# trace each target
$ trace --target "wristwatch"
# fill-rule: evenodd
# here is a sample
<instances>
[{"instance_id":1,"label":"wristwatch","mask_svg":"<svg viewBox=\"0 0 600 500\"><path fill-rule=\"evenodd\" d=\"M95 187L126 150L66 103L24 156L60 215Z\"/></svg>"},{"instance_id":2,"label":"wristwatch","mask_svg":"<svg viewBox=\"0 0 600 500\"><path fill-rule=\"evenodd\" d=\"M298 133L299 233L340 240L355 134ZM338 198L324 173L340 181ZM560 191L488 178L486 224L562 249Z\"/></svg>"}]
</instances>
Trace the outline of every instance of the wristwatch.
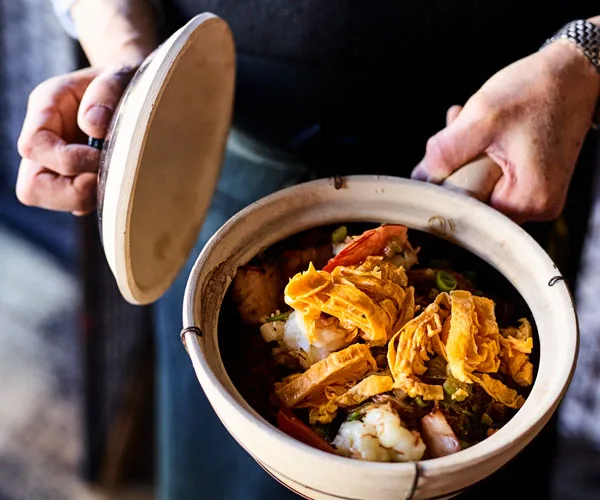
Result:
<instances>
[{"instance_id":1,"label":"wristwatch","mask_svg":"<svg viewBox=\"0 0 600 500\"><path fill-rule=\"evenodd\" d=\"M568 40L576 46L587 58L594 66L599 73L600 71L600 27L586 20L575 20L566 24L542 45L542 48L557 40L562 39Z\"/></svg>"},{"instance_id":2,"label":"wristwatch","mask_svg":"<svg viewBox=\"0 0 600 500\"><path fill-rule=\"evenodd\" d=\"M589 21L580 19L569 22L566 24L542 45L540 49L560 39L564 39L574 44L584 55L596 69L600 74L600 27ZM596 108L592 121L592 129L596 130L600 130L600 102Z\"/></svg>"}]
</instances>

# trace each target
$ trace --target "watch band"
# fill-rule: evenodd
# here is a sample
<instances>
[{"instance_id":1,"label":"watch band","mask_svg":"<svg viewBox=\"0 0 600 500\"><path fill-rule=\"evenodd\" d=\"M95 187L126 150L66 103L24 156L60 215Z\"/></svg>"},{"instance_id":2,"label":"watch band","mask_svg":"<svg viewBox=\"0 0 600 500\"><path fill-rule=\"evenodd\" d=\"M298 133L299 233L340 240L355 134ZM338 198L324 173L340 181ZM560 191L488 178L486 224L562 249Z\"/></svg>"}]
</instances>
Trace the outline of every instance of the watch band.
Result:
<instances>
[{"instance_id":1,"label":"watch band","mask_svg":"<svg viewBox=\"0 0 600 500\"><path fill-rule=\"evenodd\" d=\"M586 20L575 20L565 25L542 45L542 48L557 40L562 39L568 40L576 46L587 58L594 66L599 73L600 71L600 27Z\"/></svg>"},{"instance_id":2,"label":"watch band","mask_svg":"<svg viewBox=\"0 0 600 500\"><path fill-rule=\"evenodd\" d=\"M589 21L580 19L572 21L566 24L542 45L543 48L559 39L564 39L569 41L575 45L584 55L596 69L600 74L600 27ZM591 128L595 130L600 130L600 102L596 107L592 120Z\"/></svg>"}]
</instances>

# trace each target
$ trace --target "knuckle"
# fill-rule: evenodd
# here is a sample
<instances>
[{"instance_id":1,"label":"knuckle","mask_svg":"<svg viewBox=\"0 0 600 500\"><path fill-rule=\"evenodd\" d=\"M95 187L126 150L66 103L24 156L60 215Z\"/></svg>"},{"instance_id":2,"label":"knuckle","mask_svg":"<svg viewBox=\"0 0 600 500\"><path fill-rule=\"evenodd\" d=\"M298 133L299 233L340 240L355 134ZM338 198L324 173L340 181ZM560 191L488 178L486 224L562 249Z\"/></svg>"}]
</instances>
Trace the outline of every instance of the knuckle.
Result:
<instances>
[{"instance_id":1,"label":"knuckle","mask_svg":"<svg viewBox=\"0 0 600 500\"><path fill-rule=\"evenodd\" d=\"M442 131L436 134L429 139L426 144L426 155L428 159L428 166L430 165L435 168L441 165L445 165L451 162L452 154L452 148L447 135Z\"/></svg>"},{"instance_id":2,"label":"knuckle","mask_svg":"<svg viewBox=\"0 0 600 500\"><path fill-rule=\"evenodd\" d=\"M31 106L39 97L41 95L44 93L45 86L45 82L43 82L34 87L33 89L30 93L28 97L28 105Z\"/></svg>"},{"instance_id":3,"label":"knuckle","mask_svg":"<svg viewBox=\"0 0 600 500\"><path fill-rule=\"evenodd\" d=\"M17 141L17 149L20 156L24 158L29 158L33 151L33 144L30 136L28 135L21 134Z\"/></svg>"},{"instance_id":4,"label":"knuckle","mask_svg":"<svg viewBox=\"0 0 600 500\"><path fill-rule=\"evenodd\" d=\"M115 68L111 68L102 75L107 76L110 80L114 81L119 87L124 88L129 82L137 70L138 66L136 65L121 65Z\"/></svg>"},{"instance_id":5,"label":"knuckle","mask_svg":"<svg viewBox=\"0 0 600 500\"><path fill-rule=\"evenodd\" d=\"M37 198L35 188L31 180L24 180L21 178L19 178L16 185L16 194L17 198L23 205L30 206L37 206Z\"/></svg>"},{"instance_id":6,"label":"knuckle","mask_svg":"<svg viewBox=\"0 0 600 500\"><path fill-rule=\"evenodd\" d=\"M507 107L500 102L496 94L484 88L480 90L471 98L467 104L470 114L473 118L473 123L480 127L487 127L488 129L498 124L502 117L503 112L506 112Z\"/></svg>"},{"instance_id":7,"label":"knuckle","mask_svg":"<svg viewBox=\"0 0 600 500\"><path fill-rule=\"evenodd\" d=\"M541 215L547 211L550 205L550 201L548 195L544 191L540 190L532 196L530 197L530 201L529 206L530 210L537 215Z\"/></svg>"},{"instance_id":8,"label":"knuckle","mask_svg":"<svg viewBox=\"0 0 600 500\"><path fill-rule=\"evenodd\" d=\"M93 174L86 173L76 177L73 187L73 198L72 209L79 211L90 211L94 209L96 205L96 197L97 177Z\"/></svg>"},{"instance_id":9,"label":"knuckle","mask_svg":"<svg viewBox=\"0 0 600 500\"><path fill-rule=\"evenodd\" d=\"M553 201L546 201L543 205L539 207L538 216L539 214L540 219L547 220L551 220L559 217L562 211L562 207L557 203Z\"/></svg>"},{"instance_id":10,"label":"knuckle","mask_svg":"<svg viewBox=\"0 0 600 500\"><path fill-rule=\"evenodd\" d=\"M53 95L66 85L67 80L65 75L58 75L45 80L36 85L31 91L28 97L28 107L35 107L37 103L46 99L49 95Z\"/></svg>"},{"instance_id":11,"label":"knuckle","mask_svg":"<svg viewBox=\"0 0 600 500\"><path fill-rule=\"evenodd\" d=\"M545 214L548 220L552 220L558 218L562 213L562 207L557 204L553 204L547 211L546 214Z\"/></svg>"},{"instance_id":12,"label":"knuckle","mask_svg":"<svg viewBox=\"0 0 600 500\"><path fill-rule=\"evenodd\" d=\"M528 212L538 220L549 220L557 218L562 213L562 205L548 192L541 190L532 196L531 196L528 208Z\"/></svg>"},{"instance_id":13,"label":"knuckle","mask_svg":"<svg viewBox=\"0 0 600 500\"><path fill-rule=\"evenodd\" d=\"M92 199L92 187L91 183L80 186L76 186L74 192L74 204L80 210L88 207Z\"/></svg>"},{"instance_id":14,"label":"knuckle","mask_svg":"<svg viewBox=\"0 0 600 500\"><path fill-rule=\"evenodd\" d=\"M490 114L494 113L496 106L494 106L494 101L485 91L481 90L472 100L473 101L469 103L472 110L476 115L486 116Z\"/></svg>"},{"instance_id":15,"label":"knuckle","mask_svg":"<svg viewBox=\"0 0 600 500\"><path fill-rule=\"evenodd\" d=\"M89 204L86 198L80 196L76 196L73 200L68 209L69 211L73 212L86 213L89 209Z\"/></svg>"},{"instance_id":16,"label":"knuckle","mask_svg":"<svg viewBox=\"0 0 600 500\"><path fill-rule=\"evenodd\" d=\"M426 155L431 158L435 158L440 154L441 148L440 144L439 133L427 139L426 146Z\"/></svg>"},{"instance_id":17,"label":"knuckle","mask_svg":"<svg viewBox=\"0 0 600 500\"><path fill-rule=\"evenodd\" d=\"M128 81L122 74L109 72L111 73L104 73L96 78L89 87L85 97L94 101L98 100L100 105L101 104L112 109L122 95L127 85Z\"/></svg>"},{"instance_id":18,"label":"knuckle","mask_svg":"<svg viewBox=\"0 0 600 500\"><path fill-rule=\"evenodd\" d=\"M57 171L66 176L73 175L77 172L76 166L76 162L69 153L68 149L66 144L59 144L54 147L54 151L56 158L54 162L53 169Z\"/></svg>"},{"instance_id":19,"label":"knuckle","mask_svg":"<svg viewBox=\"0 0 600 500\"><path fill-rule=\"evenodd\" d=\"M34 87L29 96L28 101L30 105L36 102L40 97L45 96L49 92L51 87L54 83L54 78L51 78L40 83Z\"/></svg>"}]
</instances>

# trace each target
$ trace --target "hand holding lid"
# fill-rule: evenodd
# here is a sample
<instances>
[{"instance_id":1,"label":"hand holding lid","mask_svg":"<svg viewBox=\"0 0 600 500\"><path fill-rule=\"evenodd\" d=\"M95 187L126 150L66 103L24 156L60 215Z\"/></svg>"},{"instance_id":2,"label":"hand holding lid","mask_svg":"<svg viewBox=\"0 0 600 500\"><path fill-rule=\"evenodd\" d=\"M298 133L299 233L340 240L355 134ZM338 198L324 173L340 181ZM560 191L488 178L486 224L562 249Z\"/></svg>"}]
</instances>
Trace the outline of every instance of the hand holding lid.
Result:
<instances>
[{"instance_id":1,"label":"hand holding lid","mask_svg":"<svg viewBox=\"0 0 600 500\"><path fill-rule=\"evenodd\" d=\"M226 23L212 14L202 14L193 19L175 33L146 60L132 79L115 114L102 154L98 185L99 221L106 256L123 297L133 304L148 304L159 298L169 287L184 264L195 243L218 178L231 117L234 90L235 54L233 39Z\"/></svg>"}]
</instances>

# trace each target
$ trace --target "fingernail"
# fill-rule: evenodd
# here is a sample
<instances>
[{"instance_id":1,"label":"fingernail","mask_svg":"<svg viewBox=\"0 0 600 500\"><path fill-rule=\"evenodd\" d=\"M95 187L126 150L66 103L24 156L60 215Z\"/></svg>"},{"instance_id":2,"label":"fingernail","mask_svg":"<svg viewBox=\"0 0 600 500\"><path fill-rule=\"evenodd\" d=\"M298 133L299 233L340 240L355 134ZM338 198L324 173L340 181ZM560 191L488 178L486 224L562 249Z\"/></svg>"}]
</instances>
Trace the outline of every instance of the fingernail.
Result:
<instances>
[{"instance_id":1,"label":"fingernail","mask_svg":"<svg viewBox=\"0 0 600 500\"><path fill-rule=\"evenodd\" d=\"M413 180L426 181L427 181L428 177L424 166L424 162L422 160L413 170L411 173L411 177Z\"/></svg>"},{"instance_id":2,"label":"fingernail","mask_svg":"<svg viewBox=\"0 0 600 500\"><path fill-rule=\"evenodd\" d=\"M84 116L84 120L91 126L98 127L107 127L112 114L112 110L104 106L100 105L95 105L88 109Z\"/></svg>"}]
</instances>

